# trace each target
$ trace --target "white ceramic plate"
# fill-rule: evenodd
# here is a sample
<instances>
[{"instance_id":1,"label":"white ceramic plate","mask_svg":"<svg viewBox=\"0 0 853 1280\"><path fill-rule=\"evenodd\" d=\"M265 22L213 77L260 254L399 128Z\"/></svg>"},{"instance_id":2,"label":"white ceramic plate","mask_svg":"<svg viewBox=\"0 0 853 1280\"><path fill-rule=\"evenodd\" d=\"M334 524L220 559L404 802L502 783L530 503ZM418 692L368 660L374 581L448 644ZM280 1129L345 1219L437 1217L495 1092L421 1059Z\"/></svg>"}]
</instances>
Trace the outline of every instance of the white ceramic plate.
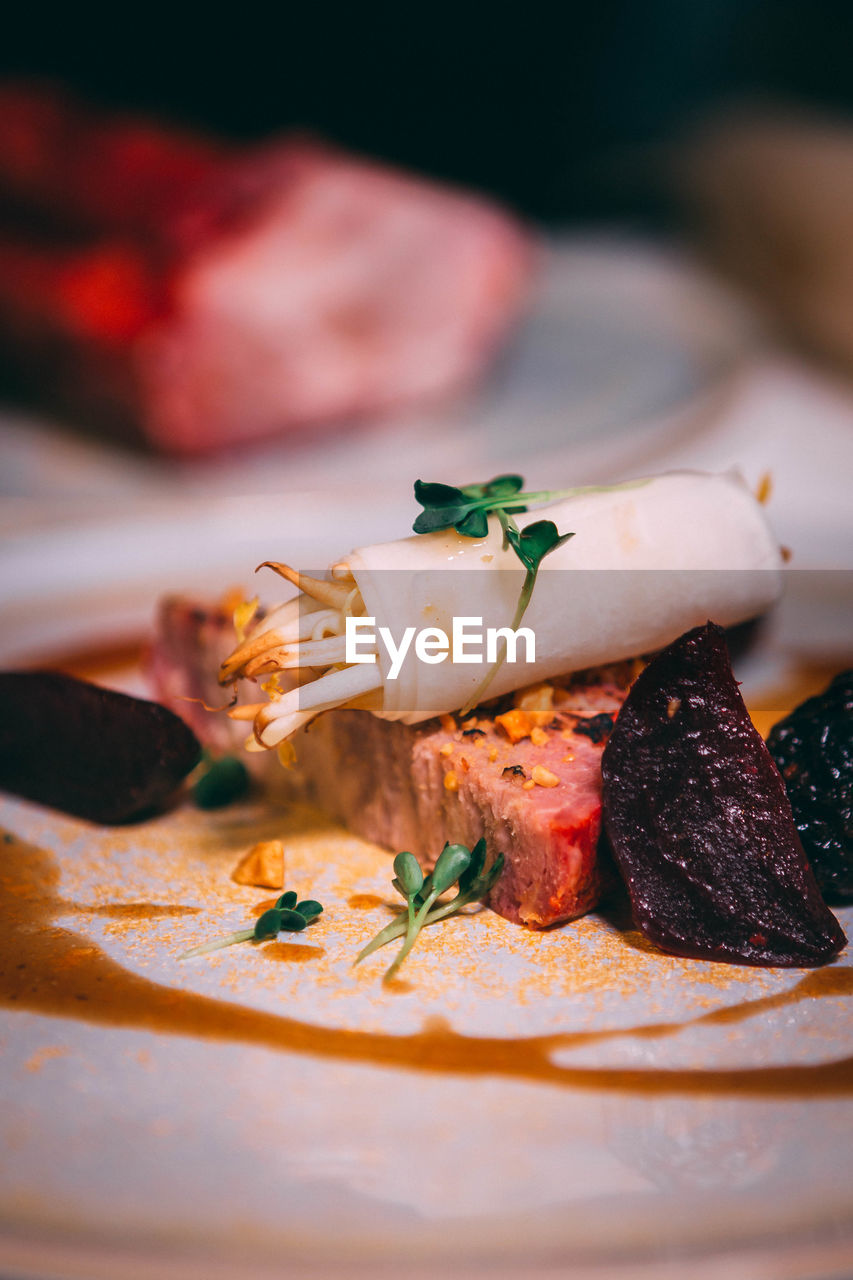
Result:
<instances>
[{"instance_id":1,"label":"white ceramic plate","mask_svg":"<svg viewBox=\"0 0 853 1280\"><path fill-rule=\"evenodd\" d=\"M621 1280L842 1277L853 1271L851 957L821 972L761 971L666 959L599 917L533 936L484 913L424 935L394 992L380 987L381 956L352 972L351 957L387 917L389 856L305 815L247 803L214 815L183 807L141 826L109 831L4 799L0 821L13 842L0 846L5 928L2 990L17 992L0 1010L0 1270L8 1277L171 1277L457 1275L617 1277ZM0 565L0 659L5 665L138 636L163 590L219 591L274 553L317 568L357 542L401 535L412 518L409 484L416 474L455 480L520 466L533 484L595 481L674 465L741 466L750 481L774 469L779 533L831 574L801 577L791 608L741 674L766 723L793 697L792 671L806 661L850 660L850 544L848 407L774 372L668 422L627 423L674 408L734 363L730 325L708 322L709 310L665 282L651 304L649 272L604 254L587 281L582 254L536 303L544 332L515 347L502 391L463 420L420 423L302 454L168 478L26 432L6 434ZM266 894L230 882L235 860L259 835L286 837L290 884L325 901L325 917L300 940L179 963L183 948L248 923ZM641 385L659 345L666 367L645 402ZM601 368L616 315L624 355ZM589 341L553 342L583 316ZM139 672L108 669L103 678L138 687Z\"/></svg>"},{"instance_id":2,"label":"white ceramic plate","mask_svg":"<svg viewBox=\"0 0 853 1280\"><path fill-rule=\"evenodd\" d=\"M394 991L381 988L382 956L351 969L356 950L388 919L389 855L305 814L251 802L206 815L186 805L138 827L103 829L9 799L1 802L4 930L4 990L17 996L2 1008L0 1264L10 1276L110 1276L454 1274L636 1276L845 1276L853 1262L851 956L818 973L721 966L666 958L599 916L535 936L484 912L426 933ZM228 873L254 840L275 835L286 839L289 884L325 902L324 919L292 943L238 948L181 963L183 949L250 923L267 892L234 886Z\"/></svg>"}]
</instances>

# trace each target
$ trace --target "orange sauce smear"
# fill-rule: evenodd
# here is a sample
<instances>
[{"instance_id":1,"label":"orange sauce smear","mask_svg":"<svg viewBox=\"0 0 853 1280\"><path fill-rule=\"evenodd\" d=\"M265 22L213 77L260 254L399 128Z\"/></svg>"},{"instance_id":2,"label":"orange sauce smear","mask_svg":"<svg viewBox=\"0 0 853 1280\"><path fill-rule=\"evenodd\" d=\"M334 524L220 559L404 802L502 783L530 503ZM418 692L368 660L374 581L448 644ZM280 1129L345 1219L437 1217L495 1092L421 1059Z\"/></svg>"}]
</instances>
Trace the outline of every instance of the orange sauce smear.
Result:
<instances>
[{"instance_id":1,"label":"orange sauce smear","mask_svg":"<svg viewBox=\"0 0 853 1280\"><path fill-rule=\"evenodd\" d=\"M725 1070L609 1069L557 1065L551 1059L557 1050L631 1034L647 1038L675 1034L683 1024L653 1024L615 1031L572 1032L510 1040L460 1035L436 1019L418 1034L401 1036L327 1028L174 989L138 976L106 956L84 936L52 923L67 906L57 895L59 871L50 853L6 835L2 844L2 883L0 887L0 1004L8 1008L77 1019L88 1023L262 1046L271 1050L402 1069L518 1079L565 1087L634 1093L766 1097L850 1096L853 1092L853 1057L827 1064ZM731 1024L761 1012L804 1000L853 994L853 970L830 967L806 973L791 990L701 1015L692 1022ZM164 912L164 907L132 902L107 911L141 919ZM292 960L290 943L275 943L269 950L270 961Z\"/></svg>"},{"instance_id":2,"label":"orange sauce smear","mask_svg":"<svg viewBox=\"0 0 853 1280\"><path fill-rule=\"evenodd\" d=\"M826 1064L724 1070L608 1069L556 1065L550 1058L555 1051L632 1034L645 1039L676 1034L685 1024L656 1023L611 1031L572 1032L514 1040L460 1036L436 1018L419 1034L402 1036L325 1028L153 983L112 961L86 937L52 923L67 906L57 894L59 870L51 854L6 834L0 852L0 1006L75 1019L89 1023L262 1046L272 1050L402 1069L512 1078L557 1086L650 1095L662 1094L805 1098L853 1095L853 1057ZM853 969L830 967L805 973L791 990L701 1014L692 1023L734 1024L769 1010L807 1000L853 995ZM789 684L749 707L754 723L762 734L803 699L824 689L838 668L808 666ZM103 651L67 655L49 666L86 678L101 678L138 665L143 645L129 642ZM193 908L145 903L111 904L93 910L119 918L138 919L191 912ZM276 942L265 949L270 961L308 960L307 950ZM348 904L356 908L380 905L383 898L355 894ZM625 945L645 945L630 929L622 935Z\"/></svg>"}]
</instances>

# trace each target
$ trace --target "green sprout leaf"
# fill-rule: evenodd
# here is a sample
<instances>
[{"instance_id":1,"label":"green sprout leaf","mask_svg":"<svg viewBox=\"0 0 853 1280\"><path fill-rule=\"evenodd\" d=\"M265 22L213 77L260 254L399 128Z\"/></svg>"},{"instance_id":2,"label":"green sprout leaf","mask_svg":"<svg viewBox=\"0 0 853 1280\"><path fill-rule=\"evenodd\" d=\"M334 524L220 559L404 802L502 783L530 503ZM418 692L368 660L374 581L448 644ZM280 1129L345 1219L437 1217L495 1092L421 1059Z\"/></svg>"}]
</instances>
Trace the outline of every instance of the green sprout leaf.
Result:
<instances>
[{"instance_id":1,"label":"green sprout leaf","mask_svg":"<svg viewBox=\"0 0 853 1280\"><path fill-rule=\"evenodd\" d=\"M471 860L471 854L467 847L460 844L446 844L437 861L431 877L430 897L435 898L451 887L467 869Z\"/></svg>"},{"instance_id":2,"label":"green sprout leaf","mask_svg":"<svg viewBox=\"0 0 853 1280\"><path fill-rule=\"evenodd\" d=\"M459 877L459 887L462 892L469 893L473 884L481 877L485 863L486 851L486 843L485 838L481 837L470 851L468 865Z\"/></svg>"},{"instance_id":3,"label":"green sprout leaf","mask_svg":"<svg viewBox=\"0 0 853 1280\"><path fill-rule=\"evenodd\" d=\"M271 908L262 913L255 923L254 936L255 940L262 940L276 936L282 927L282 920L284 913L280 908Z\"/></svg>"},{"instance_id":4,"label":"green sprout leaf","mask_svg":"<svg viewBox=\"0 0 853 1280\"><path fill-rule=\"evenodd\" d=\"M414 522L414 533L425 533L452 528L466 537L485 537L489 526L480 516L496 515L501 521L511 523L512 516L526 512L530 504L593 493L618 491L643 486L649 482L644 479L607 486L583 486L554 491L523 492L523 477L513 474L499 475L488 482L457 487L433 482L415 481L414 496L423 509Z\"/></svg>"},{"instance_id":5,"label":"green sprout leaf","mask_svg":"<svg viewBox=\"0 0 853 1280\"><path fill-rule=\"evenodd\" d=\"M424 877L421 867L411 853L398 854L394 864L396 875L394 885L401 893L404 882L413 890L407 894L407 909L380 932L358 953L355 965L389 942L403 936L403 945L382 979L386 984L392 980L411 950L422 928L456 913L462 906L478 902L485 897L499 876L504 862L502 853L485 871L486 843L482 837L471 850L460 844L445 844L431 875ZM458 886L457 893L449 902L437 901L455 882ZM420 880L420 889L413 888Z\"/></svg>"},{"instance_id":6,"label":"green sprout leaf","mask_svg":"<svg viewBox=\"0 0 853 1280\"><path fill-rule=\"evenodd\" d=\"M454 525L456 531L464 536L481 539L488 536L488 516L486 510L478 509L471 511L463 518Z\"/></svg>"},{"instance_id":7,"label":"green sprout leaf","mask_svg":"<svg viewBox=\"0 0 853 1280\"><path fill-rule=\"evenodd\" d=\"M423 872L416 858L408 850L400 853L395 857L394 864L395 878L391 883L404 898L413 897L420 893L424 882Z\"/></svg>"},{"instance_id":8,"label":"green sprout leaf","mask_svg":"<svg viewBox=\"0 0 853 1280\"><path fill-rule=\"evenodd\" d=\"M423 509L414 522L414 532L420 534L453 528L462 536L481 539L489 535L488 515L495 515L502 528L504 549L511 547L526 571L512 625L513 630L518 628L530 602L539 568L544 557L568 541L575 533L560 534L552 520L536 521L519 530L513 517L528 510L529 504L593 493L614 491L644 486L649 480L630 481L610 486L586 486L557 491L523 492L523 478L515 474L504 474L483 483L455 487L439 483L416 480L413 494ZM482 700L492 681L505 660L507 651L506 642L503 638L495 662L461 711L464 716Z\"/></svg>"},{"instance_id":9,"label":"green sprout leaf","mask_svg":"<svg viewBox=\"0 0 853 1280\"><path fill-rule=\"evenodd\" d=\"M565 543L575 535L571 533L560 535L554 522L546 519L532 523L519 531L510 526L507 531L507 540L527 570L535 574L545 556Z\"/></svg>"},{"instance_id":10,"label":"green sprout leaf","mask_svg":"<svg viewBox=\"0 0 853 1280\"><path fill-rule=\"evenodd\" d=\"M301 932L322 913L323 907L319 902L309 899L297 902L297 894L292 890L281 895L274 906L264 911L256 921L254 927L240 930L225 937L197 946L183 953L179 958L183 960L207 954L241 942L260 942L274 938L281 932Z\"/></svg>"},{"instance_id":11,"label":"green sprout leaf","mask_svg":"<svg viewBox=\"0 0 853 1280\"><path fill-rule=\"evenodd\" d=\"M553 521L545 520L532 523L520 531L511 524L505 527L505 537L525 568L526 572L511 625L513 631L518 629L530 603L541 563L548 554L563 545L576 535L572 532L560 535ZM506 639L502 637L496 659L480 684L462 709L461 714L465 715L482 700L492 681L505 660L507 649Z\"/></svg>"},{"instance_id":12,"label":"green sprout leaf","mask_svg":"<svg viewBox=\"0 0 853 1280\"><path fill-rule=\"evenodd\" d=\"M506 505L508 500L513 498L523 486L523 478L517 475L501 475L484 484L473 484L458 488L438 483L416 481L414 486L415 498L424 509L413 524L414 533L423 533L452 528L464 536L482 538L488 535L488 513L503 508L510 514L525 512L526 506L516 503L510 508Z\"/></svg>"},{"instance_id":13,"label":"green sprout leaf","mask_svg":"<svg viewBox=\"0 0 853 1280\"><path fill-rule=\"evenodd\" d=\"M195 804L202 809L209 810L224 807L245 795L249 788L250 781L248 772L242 761L233 756L224 756L213 761L192 787L192 793Z\"/></svg>"},{"instance_id":14,"label":"green sprout leaf","mask_svg":"<svg viewBox=\"0 0 853 1280\"><path fill-rule=\"evenodd\" d=\"M466 495L462 489L438 483L425 482L418 480L415 484L415 496L419 503L426 508L450 508L460 505L464 505Z\"/></svg>"},{"instance_id":15,"label":"green sprout leaf","mask_svg":"<svg viewBox=\"0 0 853 1280\"><path fill-rule=\"evenodd\" d=\"M285 909L281 911L279 931L292 932L301 932L305 928L309 921L298 909L289 910Z\"/></svg>"},{"instance_id":16,"label":"green sprout leaf","mask_svg":"<svg viewBox=\"0 0 853 1280\"><path fill-rule=\"evenodd\" d=\"M501 524L505 547L511 547L526 571L512 625L516 630L530 602L539 566L545 556L569 540L574 533L560 535L553 521L537 521L520 530L513 517L527 511L527 502L558 498L579 491L523 493L523 478L515 473L498 476L483 484L472 484L458 488L438 483L415 481L414 496L423 508L412 527L417 534L452 528L460 535L473 538L485 538L489 532L488 515L495 514ZM504 639L495 661L463 710L463 715L479 702L506 658L507 645Z\"/></svg>"},{"instance_id":17,"label":"green sprout leaf","mask_svg":"<svg viewBox=\"0 0 853 1280\"><path fill-rule=\"evenodd\" d=\"M303 916L308 923L323 912L323 907L317 900L302 900L298 903L295 909L299 914Z\"/></svg>"}]
</instances>

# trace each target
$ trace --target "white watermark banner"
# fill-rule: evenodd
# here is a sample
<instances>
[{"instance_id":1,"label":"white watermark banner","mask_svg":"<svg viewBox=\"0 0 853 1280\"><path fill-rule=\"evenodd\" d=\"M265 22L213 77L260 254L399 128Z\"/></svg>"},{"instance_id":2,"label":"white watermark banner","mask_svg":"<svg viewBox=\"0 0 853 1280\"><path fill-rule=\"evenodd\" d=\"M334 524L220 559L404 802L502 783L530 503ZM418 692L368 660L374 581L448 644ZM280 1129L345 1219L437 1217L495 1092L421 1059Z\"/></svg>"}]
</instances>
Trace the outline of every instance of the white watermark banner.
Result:
<instances>
[{"instance_id":1,"label":"white watermark banner","mask_svg":"<svg viewBox=\"0 0 853 1280\"><path fill-rule=\"evenodd\" d=\"M690 628L711 620L728 628L766 610L778 594L778 574L761 570L550 570L546 563L540 568L526 611L518 617L525 570L467 569L430 570L376 569L357 577L346 607L337 612L317 612L317 631L312 632L313 601L305 600L304 632L318 640L333 635L338 669L351 669L358 702L386 715L422 719L450 708L461 708L572 672L651 653ZM300 687L311 688L312 672L299 673Z\"/></svg>"},{"instance_id":2,"label":"white watermark banner","mask_svg":"<svg viewBox=\"0 0 853 1280\"><path fill-rule=\"evenodd\" d=\"M437 626L418 628L410 624L396 639L391 628L377 625L376 617L347 617L345 621L346 663L378 663L380 646L390 662L387 672L388 680L397 680L410 650L418 661L431 665L449 661L453 664L495 664L500 659L512 665L518 661L519 645L522 650L522 661L532 665L536 659L536 637L530 627L485 627L482 616L453 617L450 633Z\"/></svg>"}]
</instances>

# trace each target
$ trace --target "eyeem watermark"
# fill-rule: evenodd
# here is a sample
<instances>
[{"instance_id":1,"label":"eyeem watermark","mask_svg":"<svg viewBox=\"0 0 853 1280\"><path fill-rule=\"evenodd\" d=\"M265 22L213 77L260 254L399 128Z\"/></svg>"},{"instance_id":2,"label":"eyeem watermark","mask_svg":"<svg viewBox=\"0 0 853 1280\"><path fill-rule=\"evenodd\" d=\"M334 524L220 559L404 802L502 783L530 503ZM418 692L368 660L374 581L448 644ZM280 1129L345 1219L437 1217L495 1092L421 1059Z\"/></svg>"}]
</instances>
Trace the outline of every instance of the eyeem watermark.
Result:
<instances>
[{"instance_id":1,"label":"eyeem watermark","mask_svg":"<svg viewBox=\"0 0 853 1280\"><path fill-rule=\"evenodd\" d=\"M484 627L482 617L468 616L453 616L451 635L439 627L418 628L407 626L398 641L388 627L380 626L377 630L375 617L347 617L345 626L346 664L377 663L378 641L384 646L390 660L388 679L396 680L411 649L418 660L429 665L439 664L450 658L453 663L492 664L497 661L502 643L506 645L505 661L509 663L520 661L531 664L535 662L535 634L531 628ZM518 657L519 641L523 641L524 653L522 659Z\"/></svg>"}]
</instances>

